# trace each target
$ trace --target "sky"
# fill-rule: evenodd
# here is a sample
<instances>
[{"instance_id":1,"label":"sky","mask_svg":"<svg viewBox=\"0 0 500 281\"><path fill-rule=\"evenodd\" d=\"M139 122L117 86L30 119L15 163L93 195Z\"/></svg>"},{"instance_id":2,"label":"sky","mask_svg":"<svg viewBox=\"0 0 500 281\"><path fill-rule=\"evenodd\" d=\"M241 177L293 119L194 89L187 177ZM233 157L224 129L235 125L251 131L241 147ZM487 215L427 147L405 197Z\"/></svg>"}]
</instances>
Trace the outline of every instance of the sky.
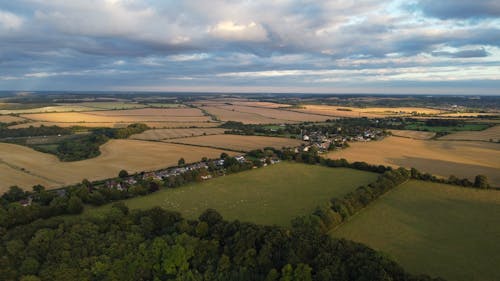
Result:
<instances>
[{"instance_id":1,"label":"sky","mask_svg":"<svg viewBox=\"0 0 500 281\"><path fill-rule=\"evenodd\" d=\"M378 0L340 1L277 0L256 1L214 0L208 1L174 0L0 0L0 90L152 91L248 92L352 93L445 94L500 94L500 0L440 0L388 1Z\"/></svg>"}]
</instances>

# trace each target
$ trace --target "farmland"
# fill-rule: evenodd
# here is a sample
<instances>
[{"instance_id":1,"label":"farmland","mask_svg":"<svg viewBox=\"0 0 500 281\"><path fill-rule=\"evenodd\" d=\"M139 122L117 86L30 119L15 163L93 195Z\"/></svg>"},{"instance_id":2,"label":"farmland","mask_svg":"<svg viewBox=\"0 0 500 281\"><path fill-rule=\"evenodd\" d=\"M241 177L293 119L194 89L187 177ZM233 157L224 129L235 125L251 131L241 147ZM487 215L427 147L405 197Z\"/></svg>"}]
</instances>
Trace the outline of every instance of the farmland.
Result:
<instances>
[{"instance_id":1,"label":"farmland","mask_svg":"<svg viewBox=\"0 0 500 281\"><path fill-rule=\"evenodd\" d=\"M219 108L231 111L246 113L255 114L257 115L275 119L282 120L297 122L304 121L315 121L313 122L323 121L327 120L329 117L314 114L295 112L286 110L282 110L273 108L264 108L248 106L230 105L217 106Z\"/></svg>"},{"instance_id":2,"label":"farmland","mask_svg":"<svg viewBox=\"0 0 500 281\"><path fill-rule=\"evenodd\" d=\"M500 126L498 125L493 127L492 127L482 131L467 131L457 132L438 138L441 140L458 140L481 141L491 141L496 142L500 141Z\"/></svg>"},{"instance_id":3,"label":"farmland","mask_svg":"<svg viewBox=\"0 0 500 281\"><path fill-rule=\"evenodd\" d=\"M226 129L218 128L189 128L187 129L162 129L148 130L140 134L133 135L130 137L131 139L146 140L155 140L174 139L188 137L200 136L205 135L212 135L223 134Z\"/></svg>"},{"instance_id":4,"label":"farmland","mask_svg":"<svg viewBox=\"0 0 500 281\"><path fill-rule=\"evenodd\" d=\"M133 123L137 123L134 121L127 122L64 122L36 122L24 123L11 126L9 128L13 129L18 128L26 128L31 126L35 127L44 126L48 126L71 127L75 126L92 127L99 127L118 128L122 128ZM203 121L205 122L174 122L166 121L164 122L155 121L151 122L140 122L152 128L182 128L203 127L201 128L214 127L220 125L220 123Z\"/></svg>"},{"instance_id":5,"label":"farmland","mask_svg":"<svg viewBox=\"0 0 500 281\"><path fill-rule=\"evenodd\" d=\"M26 121L24 120L26 119L15 116L5 115L0 115L0 123L8 123L17 122L21 122Z\"/></svg>"},{"instance_id":6,"label":"farmland","mask_svg":"<svg viewBox=\"0 0 500 281\"><path fill-rule=\"evenodd\" d=\"M387 137L381 141L371 142L361 142L351 143L349 148L336 152L329 153L327 157L334 158L344 158L350 161L363 161L372 164L379 164L395 166L414 167L422 171L446 177L450 175L472 178L478 174L483 174L487 176L492 184L496 186L500 186L500 175L499 171L500 167L500 152L499 145L494 143L457 141L436 141L420 140L397 137Z\"/></svg>"},{"instance_id":7,"label":"farmland","mask_svg":"<svg viewBox=\"0 0 500 281\"><path fill-rule=\"evenodd\" d=\"M436 133L434 132L419 131L407 130L390 130L391 134L395 136L415 139L424 140L430 139L436 135Z\"/></svg>"},{"instance_id":8,"label":"farmland","mask_svg":"<svg viewBox=\"0 0 500 281\"><path fill-rule=\"evenodd\" d=\"M214 208L223 215L224 219L247 221L264 224L275 224L287 226L294 217L312 212L316 206L332 196L341 196L361 185L371 182L376 179L376 174L349 169L340 168L336 169L301 164L287 163L281 163L271 166L213 179L202 183L193 184L175 189L165 189L150 195L123 201L131 209L144 209L159 206L166 209L180 211L186 218L197 218L206 208ZM88 214L98 214L109 208L110 205L98 208L87 209Z\"/></svg>"},{"instance_id":9,"label":"farmland","mask_svg":"<svg viewBox=\"0 0 500 281\"><path fill-rule=\"evenodd\" d=\"M192 145L199 146L203 146L240 151L248 151L261 148L268 147L280 148L285 147L292 147L299 146L302 142L298 140L294 139L273 137L255 136L227 135L213 135L209 136L205 136L191 137L171 140L172 142Z\"/></svg>"},{"instance_id":10,"label":"farmland","mask_svg":"<svg viewBox=\"0 0 500 281\"><path fill-rule=\"evenodd\" d=\"M360 108L339 106L319 105L305 105L300 108L295 108L290 110L300 112L314 114L318 114L337 117L357 117L378 118L390 116L408 116L414 113L421 114L438 114L442 112L441 110L432 109L428 108L410 107L376 107Z\"/></svg>"},{"instance_id":11,"label":"farmland","mask_svg":"<svg viewBox=\"0 0 500 281\"><path fill-rule=\"evenodd\" d=\"M424 273L445 278L449 280L465 281L472 280L500 280L500 272L497 267L500 259L500 252L498 215L500 211L500 192L489 190L476 190L447 185L416 181L410 181L387 194L332 232L332 236L345 238L364 243L389 255L409 271L415 273Z\"/></svg>"},{"instance_id":12,"label":"farmland","mask_svg":"<svg viewBox=\"0 0 500 281\"><path fill-rule=\"evenodd\" d=\"M200 108L215 116L222 121L232 121L241 122L247 124L274 124L287 123L287 120L268 117L253 113L235 111L214 106L204 106Z\"/></svg>"},{"instance_id":13,"label":"farmland","mask_svg":"<svg viewBox=\"0 0 500 281\"><path fill-rule=\"evenodd\" d=\"M210 148L186 146L175 144L134 140L111 140L100 147L101 155L91 159L73 162L61 162L56 156L35 151L26 147L12 144L0 143L0 159L5 165L0 165L0 179L8 178L10 182L1 181L0 192L5 191L10 185L15 184L25 188L30 189L34 182L32 175L43 178L48 187L56 187L76 183L85 178L93 180L115 177L120 170L124 169L130 172L153 170L170 166L177 165L177 161L182 157L188 162L198 161L203 157L216 158L224 151ZM12 169L27 175L27 177L12 177Z\"/></svg>"}]
</instances>

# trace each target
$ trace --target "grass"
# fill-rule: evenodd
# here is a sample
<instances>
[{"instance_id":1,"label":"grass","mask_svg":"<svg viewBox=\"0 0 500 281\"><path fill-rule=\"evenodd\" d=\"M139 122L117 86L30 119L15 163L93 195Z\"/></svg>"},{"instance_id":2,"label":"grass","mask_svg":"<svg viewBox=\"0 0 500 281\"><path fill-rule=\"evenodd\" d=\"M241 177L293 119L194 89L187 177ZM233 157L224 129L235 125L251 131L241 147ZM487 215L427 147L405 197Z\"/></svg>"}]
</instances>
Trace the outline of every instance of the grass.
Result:
<instances>
[{"instance_id":1,"label":"grass","mask_svg":"<svg viewBox=\"0 0 500 281\"><path fill-rule=\"evenodd\" d=\"M420 123L413 123L415 124L406 125L405 130L417 130L421 131L438 132L448 132L469 131L479 131L487 129L490 126L486 124L467 124L456 126L427 126Z\"/></svg>"},{"instance_id":2,"label":"grass","mask_svg":"<svg viewBox=\"0 0 500 281\"><path fill-rule=\"evenodd\" d=\"M345 238L364 243L369 246L387 253L410 272L440 276L448 280L500 280L498 265L500 258L500 226L498 222L500 211L500 191L470 189L447 185L415 181L410 181L387 194L337 229L332 232L332 236Z\"/></svg>"},{"instance_id":3,"label":"grass","mask_svg":"<svg viewBox=\"0 0 500 281\"><path fill-rule=\"evenodd\" d=\"M206 208L214 208L222 214L225 219L232 220L236 219L263 224L289 226L291 219L300 215L305 215L311 213L315 207L335 196L341 196L351 191L360 185L375 181L377 174L349 169L340 168L336 169L302 164L284 162L275 165L209 180L205 182L192 184L174 189L165 189L151 195L131 199L123 201L130 209L146 209L157 205L166 209L180 211L186 218L197 218ZM100 214L111 207L107 205L96 208L90 208L86 209L86 214Z\"/></svg>"}]
</instances>

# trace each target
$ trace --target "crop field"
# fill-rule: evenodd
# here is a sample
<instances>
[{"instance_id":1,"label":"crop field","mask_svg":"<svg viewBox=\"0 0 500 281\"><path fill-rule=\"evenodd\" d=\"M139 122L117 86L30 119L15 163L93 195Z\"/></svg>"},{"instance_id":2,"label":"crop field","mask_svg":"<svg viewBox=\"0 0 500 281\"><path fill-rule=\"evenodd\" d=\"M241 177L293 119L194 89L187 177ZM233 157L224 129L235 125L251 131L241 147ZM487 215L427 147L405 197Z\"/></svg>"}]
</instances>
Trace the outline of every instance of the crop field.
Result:
<instances>
[{"instance_id":1,"label":"crop field","mask_svg":"<svg viewBox=\"0 0 500 281\"><path fill-rule=\"evenodd\" d=\"M500 226L498 222L500 211L500 191L471 189L448 185L416 181L410 181L383 196L344 224L330 233L335 236L360 242L386 253L406 269L414 273L423 273L442 277L448 280L462 281L479 280L500 280L500 271L498 265L500 258Z\"/></svg>"},{"instance_id":2,"label":"crop field","mask_svg":"<svg viewBox=\"0 0 500 281\"><path fill-rule=\"evenodd\" d=\"M329 119L329 117L320 115L290 111L286 110L282 110L271 108L264 108L247 106L229 105L218 106L218 108L232 111L248 113L254 114L270 118L283 120L296 122L311 121L317 122L322 121Z\"/></svg>"},{"instance_id":3,"label":"crop field","mask_svg":"<svg viewBox=\"0 0 500 281\"><path fill-rule=\"evenodd\" d=\"M500 124L482 131L467 131L457 132L438 138L441 140L459 140L482 141L487 141L500 142Z\"/></svg>"},{"instance_id":4,"label":"crop field","mask_svg":"<svg viewBox=\"0 0 500 281\"><path fill-rule=\"evenodd\" d=\"M291 105L276 103L270 102L250 101L237 101L235 102L231 102L231 104L239 106L249 106L253 107L272 108L281 108L290 106Z\"/></svg>"},{"instance_id":5,"label":"crop field","mask_svg":"<svg viewBox=\"0 0 500 281\"><path fill-rule=\"evenodd\" d=\"M119 110L132 109L143 108L147 106L145 105L136 103L128 102L81 102L83 103L78 103L78 105L90 108L94 110L96 109L109 110Z\"/></svg>"},{"instance_id":6,"label":"crop field","mask_svg":"<svg viewBox=\"0 0 500 281\"><path fill-rule=\"evenodd\" d=\"M142 133L130 136L131 139L146 140L151 140L158 141L156 140L175 139L180 138L200 136L207 135L214 135L223 134L226 129L220 128L190 128L186 129L162 129L148 130Z\"/></svg>"},{"instance_id":7,"label":"crop field","mask_svg":"<svg viewBox=\"0 0 500 281\"><path fill-rule=\"evenodd\" d=\"M90 114L100 116L161 116L187 117L200 117L205 116L200 109L194 108L144 108L140 109L120 110L105 111L87 112Z\"/></svg>"},{"instance_id":8,"label":"crop field","mask_svg":"<svg viewBox=\"0 0 500 281\"><path fill-rule=\"evenodd\" d=\"M271 124L292 123L286 120L267 117L253 113L235 111L214 106L203 106L202 109L205 110L211 114L217 116L218 119L222 121L232 121L241 122L247 124Z\"/></svg>"},{"instance_id":9,"label":"crop field","mask_svg":"<svg viewBox=\"0 0 500 281\"><path fill-rule=\"evenodd\" d=\"M446 177L453 175L472 179L478 174L485 174L489 179L490 183L496 186L500 186L500 144L483 142L453 141L438 141L418 140L391 136L379 141L350 143L350 147L343 150L329 153L328 157L336 159L340 158L344 158L350 161L363 161L372 164L379 164L395 166L414 167L421 171Z\"/></svg>"},{"instance_id":10,"label":"crop field","mask_svg":"<svg viewBox=\"0 0 500 281\"><path fill-rule=\"evenodd\" d=\"M139 109L136 110L110 111L76 112L52 113L26 114L21 116L25 118L36 121L53 122L66 123L64 122L75 123L123 123L146 122L197 122L210 121L209 117L201 115L187 116L192 110L187 108L190 112L186 112L185 109ZM171 114L180 114L178 115L169 115ZM176 111L174 113L170 111Z\"/></svg>"},{"instance_id":11,"label":"crop field","mask_svg":"<svg viewBox=\"0 0 500 281\"><path fill-rule=\"evenodd\" d=\"M21 122L26 121L25 119L20 117L7 115L0 115L0 123L4 123Z\"/></svg>"},{"instance_id":12,"label":"crop field","mask_svg":"<svg viewBox=\"0 0 500 281\"><path fill-rule=\"evenodd\" d=\"M213 179L203 182L172 189L165 189L147 196L122 201L132 209L150 208L154 206L159 206L166 209L179 211L187 218L197 218L206 208L213 208L222 214L225 219L255 222L260 224L289 226L292 219L298 216L309 214L319 205L334 196L341 196L360 186L376 180L377 174L344 168L334 169L318 166L283 162L274 165ZM85 209L87 214L99 214L111 207L107 205L102 207Z\"/></svg>"},{"instance_id":13,"label":"crop field","mask_svg":"<svg viewBox=\"0 0 500 281\"><path fill-rule=\"evenodd\" d=\"M391 129L390 132L395 136L410 138L415 139L425 140L430 139L436 135L436 133L434 132L419 131L407 130L395 130Z\"/></svg>"},{"instance_id":14,"label":"crop field","mask_svg":"<svg viewBox=\"0 0 500 281\"><path fill-rule=\"evenodd\" d=\"M350 117L357 118L361 117L374 118L378 118L390 116L406 116L410 115L414 112L421 114L438 114L442 112L442 111L434 109L413 107L406 107L388 108L376 107L360 108L339 106L319 105L304 105L303 108L293 109L293 111L300 112L325 115L339 117Z\"/></svg>"},{"instance_id":15,"label":"crop field","mask_svg":"<svg viewBox=\"0 0 500 281\"><path fill-rule=\"evenodd\" d=\"M212 147L240 151L249 151L254 149L258 149L266 147L272 147L277 148L298 146L303 142L295 139L274 137L258 136L245 136L228 134L226 135L219 135L203 136L183 138L182 139L166 140L168 142L172 142L191 145Z\"/></svg>"},{"instance_id":16,"label":"crop field","mask_svg":"<svg viewBox=\"0 0 500 281\"><path fill-rule=\"evenodd\" d=\"M203 157L215 158L220 156L223 150L166 143L134 140L111 140L100 147L101 155L95 158L72 162L62 162L54 155L38 152L27 147L12 144L0 143L0 161L6 165L0 166L0 179L9 178L10 182L0 182L0 192L5 191L11 184L16 184L23 188L30 189L34 182L31 178L15 177L11 176L12 168L27 175L36 175L43 178L50 183L47 187L54 187L76 183L85 178L92 180L103 179L116 176L121 169L134 172L153 170L176 165L178 160L182 157L188 162L198 161ZM228 152L231 156L235 153Z\"/></svg>"},{"instance_id":17,"label":"crop field","mask_svg":"<svg viewBox=\"0 0 500 281\"><path fill-rule=\"evenodd\" d=\"M433 132L443 132L466 131L479 131L489 128L488 124L475 124L467 123L463 125L451 126L428 126L423 123L415 123L405 126L406 131L407 130L421 130Z\"/></svg>"},{"instance_id":18,"label":"crop field","mask_svg":"<svg viewBox=\"0 0 500 281\"><path fill-rule=\"evenodd\" d=\"M500 114L500 112L484 113L469 113L465 112L461 113L460 112L456 113L447 113L441 114L438 116L443 117L477 117L482 116L480 117L491 116L499 116Z\"/></svg>"},{"instance_id":19,"label":"crop field","mask_svg":"<svg viewBox=\"0 0 500 281\"><path fill-rule=\"evenodd\" d=\"M92 127L99 127L118 128L122 128L137 122L121 122L119 123L111 122L50 122L28 122L30 123L25 123L9 126L9 128L24 128L32 126L37 127L42 126L48 126L71 127L75 126ZM167 121L165 122L139 122L145 124L152 128L193 128L198 127L203 128L216 127L220 125L220 123L207 121L203 122L171 122Z\"/></svg>"},{"instance_id":20,"label":"crop field","mask_svg":"<svg viewBox=\"0 0 500 281\"><path fill-rule=\"evenodd\" d=\"M37 113L60 112L77 112L95 110L97 109L95 109L77 104L72 104L68 105L59 105L42 107L38 108L20 109L10 109L0 110L0 114L24 114Z\"/></svg>"}]
</instances>

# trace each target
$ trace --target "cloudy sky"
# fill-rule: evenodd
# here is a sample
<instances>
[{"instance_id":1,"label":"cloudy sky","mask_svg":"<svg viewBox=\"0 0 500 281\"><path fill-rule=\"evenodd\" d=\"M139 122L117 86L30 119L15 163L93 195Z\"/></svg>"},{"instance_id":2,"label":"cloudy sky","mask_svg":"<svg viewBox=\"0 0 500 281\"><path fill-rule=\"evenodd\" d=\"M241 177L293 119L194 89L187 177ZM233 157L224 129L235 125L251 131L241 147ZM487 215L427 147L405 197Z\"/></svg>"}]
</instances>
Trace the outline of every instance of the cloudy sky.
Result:
<instances>
[{"instance_id":1,"label":"cloudy sky","mask_svg":"<svg viewBox=\"0 0 500 281\"><path fill-rule=\"evenodd\" d=\"M256 1L214 0L208 1L178 0L0 0L0 90L75 90L277 92L386 93L500 94L500 0L433 0L397 1L369 0L349 1L331 0L319 1L295 0Z\"/></svg>"}]
</instances>

